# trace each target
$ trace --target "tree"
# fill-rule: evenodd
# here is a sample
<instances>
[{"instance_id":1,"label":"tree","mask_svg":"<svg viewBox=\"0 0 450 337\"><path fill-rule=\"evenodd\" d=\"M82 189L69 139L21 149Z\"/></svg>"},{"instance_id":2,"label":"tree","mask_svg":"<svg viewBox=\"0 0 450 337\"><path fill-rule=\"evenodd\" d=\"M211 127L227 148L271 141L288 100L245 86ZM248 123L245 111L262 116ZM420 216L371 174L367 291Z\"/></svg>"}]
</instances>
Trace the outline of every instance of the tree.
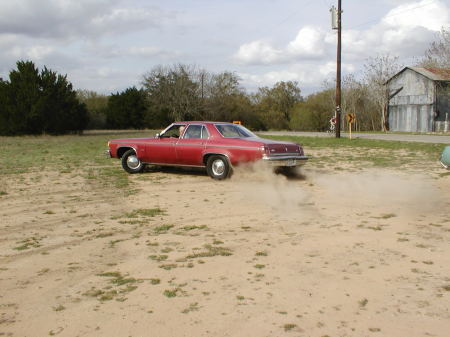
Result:
<instances>
[{"instance_id":1,"label":"tree","mask_svg":"<svg viewBox=\"0 0 450 337\"><path fill-rule=\"evenodd\" d=\"M353 113L357 116L355 123L358 130L378 130L379 126L379 112L370 97L369 92L368 85L365 83L356 79L353 75L347 75L343 81L343 101L342 105L344 113Z\"/></svg>"},{"instance_id":2,"label":"tree","mask_svg":"<svg viewBox=\"0 0 450 337\"><path fill-rule=\"evenodd\" d=\"M200 94L201 88L196 78L197 72L195 68L191 66L180 64L169 67L158 66L154 68L144 76L142 84L147 95L148 104L159 110L167 111L172 120L181 120L192 119L201 117L201 103Z\"/></svg>"},{"instance_id":3,"label":"tree","mask_svg":"<svg viewBox=\"0 0 450 337\"><path fill-rule=\"evenodd\" d=\"M289 128L289 124L290 122L292 109L298 102L302 101L301 92L297 82L293 81L286 82L282 81L276 83L272 88L266 87L259 88L257 93L255 96L255 100L262 117L262 119L268 128L284 129Z\"/></svg>"},{"instance_id":4,"label":"tree","mask_svg":"<svg viewBox=\"0 0 450 337\"><path fill-rule=\"evenodd\" d=\"M11 113L9 109L10 108L9 99L9 86L7 82L3 81L0 78L0 135L4 135L11 134L10 129L10 117Z\"/></svg>"},{"instance_id":5,"label":"tree","mask_svg":"<svg viewBox=\"0 0 450 337\"><path fill-rule=\"evenodd\" d=\"M106 128L106 117L108 102L108 96L91 91L87 90L77 90L77 97L79 101L85 104L87 109L89 118L89 122L86 128L89 129L102 129Z\"/></svg>"},{"instance_id":6,"label":"tree","mask_svg":"<svg viewBox=\"0 0 450 337\"><path fill-rule=\"evenodd\" d=\"M141 129L145 128L144 119L146 111L145 93L141 90L139 90L135 87L131 87L120 93L112 94L110 97L108 102L106 119L108 127L114 129Z\"/></svg>"},{"instance_id":7,"label":"tree","mask_svg":"<svg viewBox=\"0 0 450 337\"><path fill-rule=\"evenodd\" d=\"M35 108L35 104L40 96L39 71L32 62L19 61L17 64L17 70L12 70L9 75L10 80L7 86L8 117L7 117L9 128L8 134L34 134L43 132L40 127L41 119Z\"/></svg>"},{"instance_id":8,"label":"tree","mask_svg":"<svg viewBox=\"0 0 450 337\"><path fill-rule=\"evenodd\" d=\"M376 106L380 116L379 121L382 131L387 131L387 113L388 95L386 82L400 70L401 66L398 61L398 57L392 57L388 54L369 58L364 66L365 70L364 73L364 77L368 90L368 97L373 101Z\"/></svg>"},{"instance_id":9,"label":"tree","mask_svg":"<svg viewBox=\"0 0 450 337\"><path fill-rule=\"evenodd\" d=\"M67 81L67 77L58 74L44 67L40 74L40 82L41 92L35 105L37 114L41 119L41 127L42 131L51 134L61 134L69 132L80 132L86 128L88 121L88 116L86 106L78 101L76 94L72 87L72 84Z\"/></svg>"},{"instance_id":10,"label":"tree","mask_svg":"<svg viewBox=\"0 0 450 337\"><path fill-rule=\"evenodd\" d=\"M70 82L68 82L66 76L59 75L45 67L40 73L32 61L17 61L17 70L12 70L9 75L9 81L1 82L2 107L0 111L0 119L5 126L0 128L0 133L6 135L51 133L49 134L60 134L70 132L80 132L86 127L88 115L85 105L79 102Z\"/></svg>"},{"instance_id":11,"label":"tree","mask_svg":"<svg viewBox=\"0 0 450 337\"><path fill-rule=\"evenodd\" d=\"M250 122L254 126L258 125L258 121L254 119L257 117L253 114L252 104L249 98L245 92L240 86L239 82L239 78L236 74L229 72L224 72L217 74L212 74L206 73L202 74L201 81L202 93L201 97L202 101L202 118L208 120L213 120L230 121L237 120Z\"/></svg>"},{"instance_id":12,"label":"tree","mask_svg":"<svg viewBox=\"0 0 450 337\"><path fill-rule=\"evenodd\" d=\"M424 56L418 65L422 67L443 68L450 69L450 27L446 28L442 27L440 32L438 33L437 40L432 42L429 47L425 52Z\"/></svg>"},{"instance_id":13,"label":"tree","mask_svg":"<svg viewBox=\"0 0 450 337\"><path fill-rule=\"evenodd\" d=\"M261 125L259 120L253 112L252 103L248 96L239 84L240 79L236 74L227 71L216 74L188 65L178 64L170 67L157 66L144 76L143 84L147 97L148 114L147 118L148 122L153 123L164 120L187 120L191 119L206 120L220 120L229 121L236 120L249 120L253 126Z\"/></svg>"},{"instance_id":14,"label":"tree","mask_svg":"<svg viewBox=\"0 0 450 337\"><path fill-rule=\"evenodd\" d=\"M308 96L305 101L297 103L293 109L290 124L291 129L302 131L326 131L329 127L329 121L331 117L331 113L333 112L335 107L334 98L335 98L334 89L326 89Z\"/></svg>"}]
</instances>

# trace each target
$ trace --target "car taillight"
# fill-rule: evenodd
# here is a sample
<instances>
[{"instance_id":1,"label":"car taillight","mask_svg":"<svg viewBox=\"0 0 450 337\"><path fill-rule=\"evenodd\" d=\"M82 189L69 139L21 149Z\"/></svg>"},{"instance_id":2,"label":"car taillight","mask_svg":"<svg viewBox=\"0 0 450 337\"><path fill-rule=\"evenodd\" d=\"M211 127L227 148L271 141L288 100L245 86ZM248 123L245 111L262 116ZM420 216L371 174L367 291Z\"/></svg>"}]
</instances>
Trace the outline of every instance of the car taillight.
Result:
<instances>
[{"instance_id":1,"label":"car taillight","mask_svg":"<svg viewBox=\"0 0 450 337\"><path fill-rule=\"evenodd\" d=\"M263 157L268 157L270 152L269 153L269 149L267 145L261 145L260 148L261 154L262 152L262 157L265 158Z\"/></svg>"}]
</instances>

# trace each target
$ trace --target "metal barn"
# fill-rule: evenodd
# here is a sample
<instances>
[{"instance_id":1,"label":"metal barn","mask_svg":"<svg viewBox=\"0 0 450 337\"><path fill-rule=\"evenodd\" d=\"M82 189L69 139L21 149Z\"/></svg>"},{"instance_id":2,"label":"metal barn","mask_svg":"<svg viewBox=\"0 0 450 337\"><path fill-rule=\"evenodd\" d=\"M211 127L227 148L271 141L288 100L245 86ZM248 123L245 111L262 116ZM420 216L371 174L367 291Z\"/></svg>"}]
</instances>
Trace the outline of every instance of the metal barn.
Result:
<instances>
[{"instance_id":1,"label":"metal barn","mask_svg":"<svg viewBox=\"0 0 450 337\"><path fill-rule=\"evenodd\" d=\"M386 82L388 95L389 93L388 111L389 130L394 131L421 132L450 132L450 69L427 68L411 67L406 67Z\"/></svg>"}]
</instances>

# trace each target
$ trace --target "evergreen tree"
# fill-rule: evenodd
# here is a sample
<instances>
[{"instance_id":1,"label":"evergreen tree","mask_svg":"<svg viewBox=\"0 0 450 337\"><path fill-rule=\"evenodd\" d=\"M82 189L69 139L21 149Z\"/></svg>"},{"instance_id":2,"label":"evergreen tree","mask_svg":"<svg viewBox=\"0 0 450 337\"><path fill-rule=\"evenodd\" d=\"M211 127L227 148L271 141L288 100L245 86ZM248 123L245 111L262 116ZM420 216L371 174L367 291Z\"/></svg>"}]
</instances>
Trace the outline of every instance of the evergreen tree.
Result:
<instances>
[{"instance_id":1,"label":"evergreen tree","mask_svg":"<svg viewBox=\"0 0 450 337\"><path fill-rule=\"evenodd\" d=\"M146 111L145 96L144 92L132 86L121 93L112 94L109 99L106 118L108 127L115 129L141 129L145 127L144 123L144 119Z\"/></svg>"},{"instance_id":2,"label":"evergreen tree","mask_svg":"<svg viewBox=\"0 0 450 337\"><path fill-rule=\"evenodd\" d=\"M2 99L0 105L0 134L7 135L48 133L53 134L61 134L69 132L80 132L86 127L88 120L86 107L78 101L76 94L66 76L59 75L45 67L40 73L32 61L18 61L16 70L12 70L9 75L10 82L0 82L0 95Z\"/></svg>"}]
</instances>

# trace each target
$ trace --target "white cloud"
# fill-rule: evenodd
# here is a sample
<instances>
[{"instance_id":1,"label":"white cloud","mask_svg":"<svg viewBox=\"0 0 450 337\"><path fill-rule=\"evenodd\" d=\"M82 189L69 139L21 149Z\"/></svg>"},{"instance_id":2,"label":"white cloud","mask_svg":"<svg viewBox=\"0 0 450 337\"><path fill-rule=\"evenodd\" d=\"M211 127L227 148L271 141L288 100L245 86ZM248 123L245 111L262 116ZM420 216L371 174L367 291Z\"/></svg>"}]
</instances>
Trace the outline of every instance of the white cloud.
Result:
<instances>
[{"instance_id":1,"label":"white cloud","mask_svg":"<svg viewBox=\"0 0 450 337\"><path fill-rule=\"evenodd\" d=\"M239 62L246 64L267 64L278 63L283 62L284 56L283 51L278 50L273 47L268 43L263 41L254 41L249 43L241 45L234 58Z\"/></svg>"},{"instance_id":2,"label":"white cloud","mask_svg":"<svg viewBox=\"0 0 450 337\"><path fill-rule=\"evenodd\" d=\"M54 52L54 48L49 46L42 46L38 45L40 46L34 46L32 47L26 52L27 58L35 60L41 60L48 56Z\"/></svg>"},{"instance_id":3,"label":"white cloud","mask_svg":"<svg viewBox=\"0 0 450 337\"><path fill-rule=\"evenodd\" d=\"M343 52L345 57L354 61L364 59L375 54L389 54L406 59L421 56L435 38L435 33L443 26L449 26L450 9L443 1L435 0L424 0L419 2L410 2L402 4L388 12L377 24L364 31L352 30L343 30Z\"/></svg>"},{"instance_id":4,"label":"white cloud","mask_svg":"<svg viewBox=\"0 0 450 337\"><path fill-rule=\"evenodd\" d=\"M295 39L289 42L288 45L281 49L277 49L267 42L261 41L255 41L241 45L238 51L234 56L234 59L241 63L249 65L269 65L295 62L300 60L317 59L325 56L329 44L327 36L320 27L307 26L300 29Z\"/></svg>"},{"instance_id":5,"label":"white cloud","mask_svg":"<svg viewBox=\"0 0 450 337\"><path fill-rule=\"evenodd\" d=\"M113 9L108 13L93 17L89 24L90 28L98 33L107 34L123 33L142 30L146 28L153 28L162 25L166 15L163 11L158 8L154 7L152 8L119 8Z\"/></svg>"},{"instance_id":6,"label":"white cloud","mask_svg":"<svg viewBox=\"0 0 450 337\"><path fill-rule=\"evenodd\" d=\"M413 2L397 1L398 6L391 10L381 19L379 23L365 30L343 29L343 55L351 61L360 61L375 54L389 54L407 58L408 57L421 55L434 38L434 34L443 26L450 26L450 8L441 0L424 0ZM313 60L325 62L334 54L336 43L336 36L329 31L325 31L319 27L309 25L301 28L294 39L288 43L286 47L276 49L271 43L255 41L241 45L238 52L234 55L234 59L245 65L276 65L289 63L293 64Z\"/></svg>"},{"instance_id":7,"label":"white cloud","mask_svg":"<svg viewBox=\"0 0 450 337\"><path fill-rule=\"evenodd\" d=\"M298 80L302 88L320 88L321 81L335 77L336 33L330 29L328 8L320 0L305 6L290 0L279 0L276 7L269 1L250 0L240 3L233 1L203 1L93 0L0 0L0 77L5 77L18 59L30 59L40 67L45 66L69 76L76 86L104 92L121 89L139 83L141 74L155 65L179 62L197 64L211 71L234 71L241 73L247 88L255 88L259 85L271 85L280 80ZM370 2L350 0L344 9L343 52L343 74L361 69L368 56L388 53L392 56L419 58L435 38L435 33L443 26L450 26L450 0L374 0ZM351 29L350 20L365 21L369 22ZM373 16L379 16L377 23L373 23ZM283 21L287 13L291 13L291 17Z\"/></svg>"},{"instance_id":8,"label":"white cloud","mask_svg":"<svg viewBox=\"0 0 450 337\"><path fill-rule=\"evenodd\" d=\"M295 81L299 82L301 87L310 86L318 87L325 81L335 76L336 70L336 61L331 61L320 65L313 63L302 63L289 66L285 69L273 71L269 71L261 74L239 73L239 75L247 86L253 88L264 86L272 86L274 83L282 81ZM347 64L342 64L342 69L347 72L353 72L356 68L351 64Z\"/></svg>"},{"instance_id":9,"label":"white cloud","mask_svg":"<svg viewBox=\"0 0 450 337\"><path fill-rule=\"evenodd\" d=\"M167 13L156 7L135 8L131 7L115 7L119 4L119 0L79 0L75 1L69 0L50 0L46 1L26 0L0 2L0 32L32 37L55 39L81 38L95 38L102 35L108 35L124 33L155 27L162 25L165 19L172 16L172 13Z\"/></svg>"},{"instance_id":10,"label":"white cloud","mask_svg":"<svg viewBox=\"0 0 450 337\"><path fill-rule=\"evenodd\" d=\"M85 45L84 51L87 55L91 55L95 57L100 57L106 59L134 58L141 59L147 59L162 57L168 60L171 60L183 54L176 50L168 50L160 47L154 46L129 46L125 47L114 44L101 44L92 42Z\"/></svg>"},{"instance_id":11,"label":"white cloud","mask_svg":"<svg viewBox=\"0 0 450 337\"><path fill-rule=\"evenodd\" d=\"M443 1L429 0L423 0L419 2L410 2L402 4L388 12L388 14L383 18L382 23L388 26L397 27L422 27L432 31L438 31L441 27L449 24L449 10Z\"/></svg>"},{"instance_id":12,"label":"white cloud","mask_svg":"<svg viewBox=\"0 0 450 337\"><path fill-rule=\"evenodd\" d=\"M324 56L326 47L326 34L319 28L311 26L307 26L300 29L295 39L288 44L287 48L287 52L294 56L315 57L313 58Z\"/></svg>"}]
</instances>

